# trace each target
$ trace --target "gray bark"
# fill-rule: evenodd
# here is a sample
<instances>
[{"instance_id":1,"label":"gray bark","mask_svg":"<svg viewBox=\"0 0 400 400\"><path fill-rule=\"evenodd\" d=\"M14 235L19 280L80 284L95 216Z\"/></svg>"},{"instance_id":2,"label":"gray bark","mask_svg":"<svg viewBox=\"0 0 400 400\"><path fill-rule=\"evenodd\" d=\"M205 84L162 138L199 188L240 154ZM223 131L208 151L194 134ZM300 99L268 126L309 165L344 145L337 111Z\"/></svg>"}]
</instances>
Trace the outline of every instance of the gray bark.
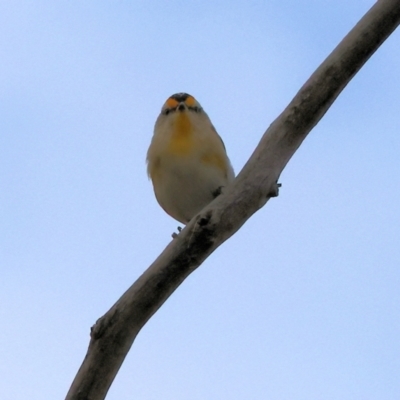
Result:
<instances>
[{"instance_id":1,"label":"gray bark","mask_svg":"<svg viewBox=\"0 0 400 400\"><path fill-rule=\"evenodd\" d=\"M231 187L208 206L186 226L180 234L172 241L155 261L104 316L100 318L92 328L88 351L67 395L66 400L97 400L104 399L110 386L139 331L149 319L191 272L195 270L213 251L232 235L259 209L272 197L276 196L278 188L276 183L283 169L312 128L316 125L337 97L352 78L400 23L400 0L379 0L349 33L306 82L288 106L266 131L255 151Z\"/></svg>"}]
</instances>

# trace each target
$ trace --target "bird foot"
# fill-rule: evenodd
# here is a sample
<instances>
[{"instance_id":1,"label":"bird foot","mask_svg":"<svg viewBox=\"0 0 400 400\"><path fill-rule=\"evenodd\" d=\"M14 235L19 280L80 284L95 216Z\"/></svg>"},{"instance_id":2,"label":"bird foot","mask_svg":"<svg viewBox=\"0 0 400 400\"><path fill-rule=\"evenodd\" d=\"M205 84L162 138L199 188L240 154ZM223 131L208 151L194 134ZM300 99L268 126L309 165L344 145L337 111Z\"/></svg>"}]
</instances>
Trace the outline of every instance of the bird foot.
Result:
<instances>
[{"instance_id":1,"label":"bird foot","mask_svg":"<svg viewBox=\"0 0 400 400\"><path fill-rule=\"evenodd\" d=\"M179 226L177 227L178 233L173 232L171 236L172 236L173 239L177 238L179 234L182 230L182 227Z\"/></svg>"}]
</instances>

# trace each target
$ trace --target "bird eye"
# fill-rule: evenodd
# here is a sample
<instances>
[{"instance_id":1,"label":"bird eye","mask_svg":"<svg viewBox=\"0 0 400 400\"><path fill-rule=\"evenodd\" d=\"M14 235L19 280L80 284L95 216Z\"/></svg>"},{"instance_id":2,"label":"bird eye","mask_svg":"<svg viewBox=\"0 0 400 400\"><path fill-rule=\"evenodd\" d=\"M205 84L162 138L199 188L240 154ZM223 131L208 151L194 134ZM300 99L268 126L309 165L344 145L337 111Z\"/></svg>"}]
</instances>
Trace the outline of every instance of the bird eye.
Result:
<instances>
[{"instance_id":1,"label":"bird eye","mask_svg":"<svg viewBox=\"0 0 400 400\"><path fill-rule=\"evenodd\" d=\"M171 112L169 111L171 110L167 109L165 111L164 109L164 114L167 115Z\"/></svg>"}]
</instances>

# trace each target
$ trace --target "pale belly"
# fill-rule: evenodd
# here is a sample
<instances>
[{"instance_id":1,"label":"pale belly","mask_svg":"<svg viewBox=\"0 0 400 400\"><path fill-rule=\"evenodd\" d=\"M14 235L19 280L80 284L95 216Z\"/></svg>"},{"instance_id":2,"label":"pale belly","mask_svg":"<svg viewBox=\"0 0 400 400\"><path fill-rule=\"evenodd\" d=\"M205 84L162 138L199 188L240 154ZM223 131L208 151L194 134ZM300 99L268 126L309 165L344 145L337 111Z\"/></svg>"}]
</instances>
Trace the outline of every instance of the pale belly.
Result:
<instances>
[{"instance_id":1,"label":"pale belly","mask_svg":"<svg viewBox=\"0 0 400 400\"><path fill-rule=\"evenodd\" d=\"M154 189L157 200L165 211L174 218L185 224L189 222L195 215L215 198L220 188L226 186L228 182L223 171L213 166L201 163L192 159L187 159L178 163L175 161L172 165L164 162L157 177L157 182L154 182Z\"/></svg>"}]
</instances>

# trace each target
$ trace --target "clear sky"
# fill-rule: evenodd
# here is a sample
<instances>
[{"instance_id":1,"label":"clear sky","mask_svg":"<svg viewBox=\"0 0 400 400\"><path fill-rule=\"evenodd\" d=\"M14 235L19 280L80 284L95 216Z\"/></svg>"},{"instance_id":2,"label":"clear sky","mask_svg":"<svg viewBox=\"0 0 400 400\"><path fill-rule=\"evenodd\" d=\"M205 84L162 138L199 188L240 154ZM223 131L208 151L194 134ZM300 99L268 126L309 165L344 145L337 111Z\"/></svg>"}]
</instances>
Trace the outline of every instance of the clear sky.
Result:
<instances>
[{"instance_id":1,"label":"clear sky","mask_svg":"<svg viewBox=\"0 0 400 400\"><path fill-rule=\"evenodd\" d=\"M270 123L276 118L312 72L375 1L370 0L172 1L1 0L0 4L0 377L1 400L36 400L63 399L87 351L90 327L101 317L168 244L178 224L158 206L146 174L145 157L157 115L169 94L184 91L194 95L205 108L225 143L235 170L239 172ZM352 81L319 124L314 129L282 173L280 196L267 204L182 284L139 334L106 399L221 400L317 400L400 399L400 30L393 34Z\"/></svg>"}]
</instances>

